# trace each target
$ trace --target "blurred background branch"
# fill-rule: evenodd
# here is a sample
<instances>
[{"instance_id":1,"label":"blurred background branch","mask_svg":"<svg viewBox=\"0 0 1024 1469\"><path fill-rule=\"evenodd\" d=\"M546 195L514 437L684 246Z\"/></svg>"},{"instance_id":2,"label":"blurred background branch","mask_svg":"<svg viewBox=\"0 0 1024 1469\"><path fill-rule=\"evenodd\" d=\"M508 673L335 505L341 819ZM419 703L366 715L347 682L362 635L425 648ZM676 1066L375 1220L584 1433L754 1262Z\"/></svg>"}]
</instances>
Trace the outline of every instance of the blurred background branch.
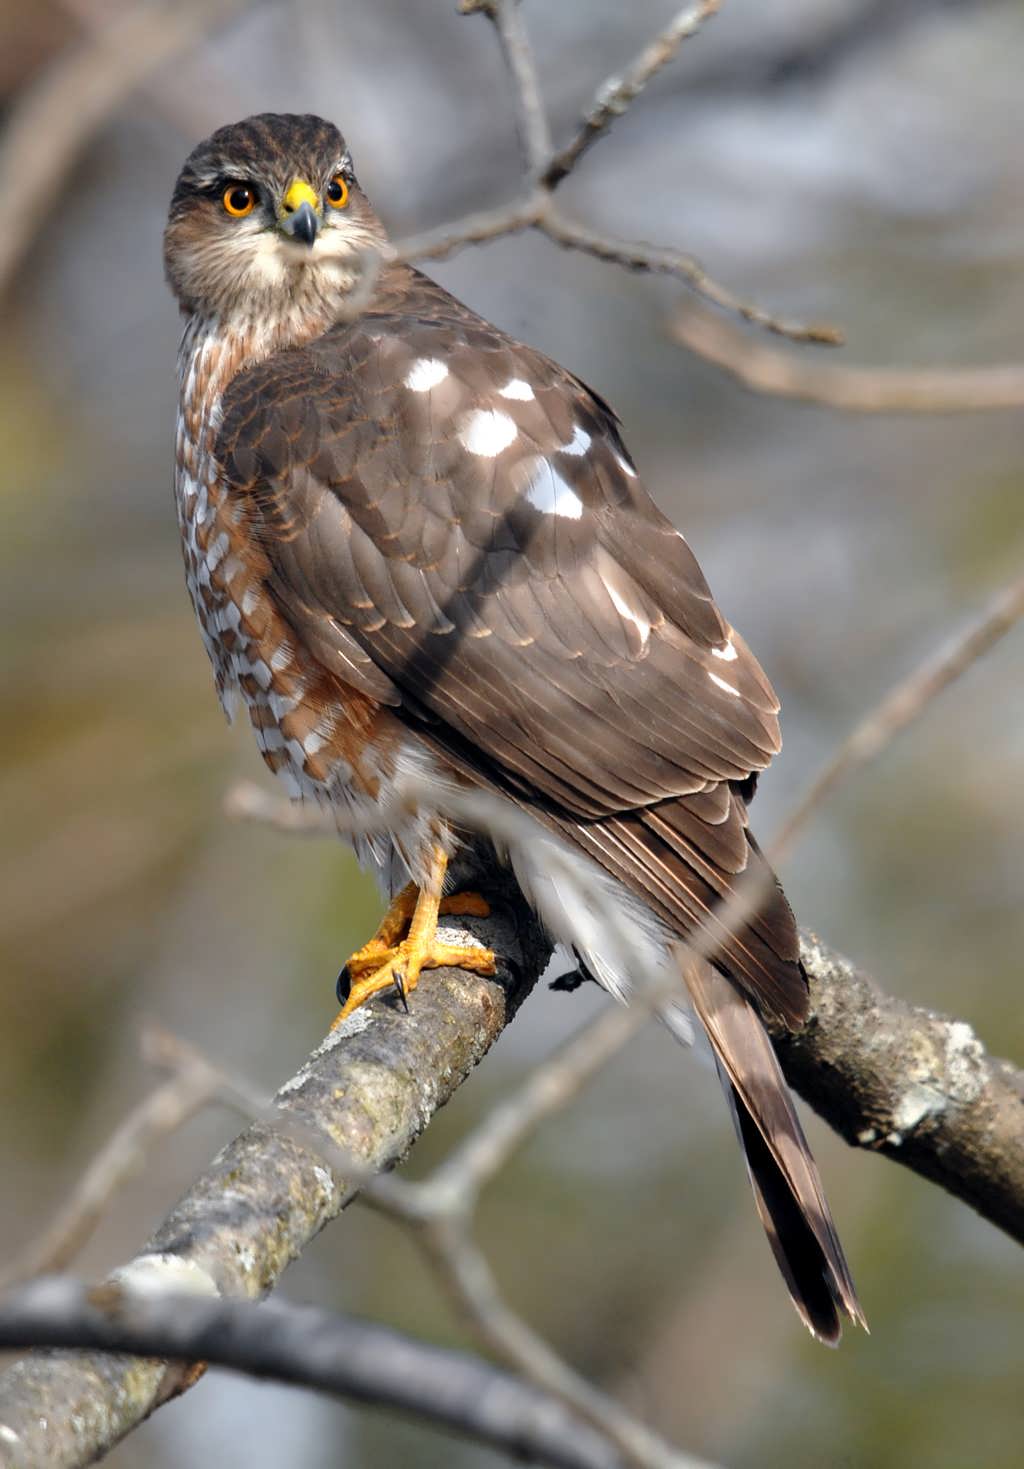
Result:
<instances>
[{"instance_id":1,"label":"blurred background branch","mask_svg":"<svg viewBox=\"0 0 1024 1469\"><path fill-rule=\"evenodd\" d=\"M225 1096L224 1078L206 1059L191 1051L179 1049L169 1058L170 1076L147 1095L127 1115L94 1158L53 1221L19 1258L0 1272L0 1291L36 1276L58 1271L73 1261L118 1194L164 1140L205 1107ZM153 1045L144 1043L144 1049L153 1060Z\"/></svg>"},{"instance_id":2,"label":"blurred background branch","mask_svg":"<svg viewBox=\"0 0 1024 1469\"><path fill-rule=\"evenodd\" d=\"M0 137L0 194L17 203L0 235L0 294L8 288L21 261L37 239L60 192L61 185L102 123L159 68L204 41L215 27L226 23L252 0L175 0L171 3L126 4L68 48L18 99Z\"/></svg>"},{"instance_id":3,"label":"blurred background branch","mask_svg":"<svg viewBox=\"0 0 1024 1469\"><path fill-rule=\"evenodd\" d=\"M361 1319L288 1304L198 1300L192 1295L132 1289L127 1278L90 1290L73 1280L50 1278L23 1288L0 1301L0 1348L30 1344L206 1362L410 1415L475 1439L519 1461L543 1463L554 1469L621 1469L623 1460L608 1443L574 1418L549 1394L466 1354L447 1351ZM60 1403L53 1426L42 1432L38 1420L15 1419L23 1455L55 1467L83 1463L88 1450ZM676 1458L677 1469L701 1469L696 1460Z\"/></svg>"},{"instance_id":4,"label":"blurred background branch","mask_svg":"<svg viewBox=\"0 0 1024 1469\"><path fill-rule=\"evenodd\" d=\"M785 397L853 413L911 413L940 414L1012 408L1024 405L1024 364L952 369L926 369L870 367L812 361L773 349L691 305L676 314L671 329L673 337L685 347L725 371L750 390L767 395Z\"/></svg>"}]
</instances>

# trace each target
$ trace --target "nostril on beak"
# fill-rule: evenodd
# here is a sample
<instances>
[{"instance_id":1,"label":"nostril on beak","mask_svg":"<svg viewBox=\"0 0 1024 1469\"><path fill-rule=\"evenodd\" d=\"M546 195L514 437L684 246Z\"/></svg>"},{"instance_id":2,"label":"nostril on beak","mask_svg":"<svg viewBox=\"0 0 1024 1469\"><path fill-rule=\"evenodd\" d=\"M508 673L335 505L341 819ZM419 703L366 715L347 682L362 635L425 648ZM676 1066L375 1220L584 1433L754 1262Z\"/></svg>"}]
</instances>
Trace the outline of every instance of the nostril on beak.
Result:
<instances>
[{"instance_id":1,"label":"nostril on beak","mask_svg":"<svg viewBox=\"0 0 1024 1469\"><path fill-rule=\"evenodd\" d=\"M308 202L304 201L297 205L285 205L282 209L280 224L282 230L285 235L310 247L314 245L319 229L319 221L315 212Z\"/></svg>"}]
</instances>

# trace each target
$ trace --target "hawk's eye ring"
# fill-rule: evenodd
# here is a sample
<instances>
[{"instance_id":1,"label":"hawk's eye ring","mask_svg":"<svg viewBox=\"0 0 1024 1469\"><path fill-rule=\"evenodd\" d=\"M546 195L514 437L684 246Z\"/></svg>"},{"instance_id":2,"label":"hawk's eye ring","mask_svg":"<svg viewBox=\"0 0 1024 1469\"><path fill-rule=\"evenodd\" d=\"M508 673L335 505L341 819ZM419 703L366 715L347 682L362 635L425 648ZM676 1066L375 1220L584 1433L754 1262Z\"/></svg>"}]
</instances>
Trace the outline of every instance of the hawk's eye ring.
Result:
<instances>
[{"instance_id":1,"label":"hawk's eye ring","mask_svg":"<svg viewBox=\"0 0 1024 1469\"><path fill-rule=\"evenodd\" d=\"M235 183L227 186L222 196L223 206L228 214L236 218L245 217L255 209L257 201L257 194L254 188L248 185Z\"/></svg>"},{"instance_id":2,"label":"hawk's eye ring","mask_svg":"<svg viewBox=\"0 0 1024 1469\"><path fill-rule=\"evenodd\" d=\"M339 209L344 208L348 201L349 193L348 185L341 175L336 175L327 186L325 193L326 201L334 208Z\"/></svg>"}]
</instances>

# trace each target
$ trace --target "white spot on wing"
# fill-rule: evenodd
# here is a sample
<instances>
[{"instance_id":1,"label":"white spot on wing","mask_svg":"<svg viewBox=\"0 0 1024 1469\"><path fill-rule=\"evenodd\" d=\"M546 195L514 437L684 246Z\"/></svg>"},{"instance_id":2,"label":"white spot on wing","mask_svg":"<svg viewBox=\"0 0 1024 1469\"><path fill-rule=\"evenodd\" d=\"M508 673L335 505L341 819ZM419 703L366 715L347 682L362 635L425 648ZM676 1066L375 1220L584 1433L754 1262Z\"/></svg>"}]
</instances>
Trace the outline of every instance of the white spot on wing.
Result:
<instances>
[{"instance_id":1,"label":"white spot on wing","mask_svg":"<svg viewBox=\"0 0 1024 1469\"><path fill-rule=\"evenodd\" d=\"M448 376L449 369L442 360L434 358L420 358L415 361L404 379L405 386L415 392L426 392L436 386Z\"/></svg>"},{"instance_id":2,"label":"white spot on wing","mask_svg":"<svg viewBox=\"0 0 1024 1469\"><path fill-rule=\"evenodd\" d=\"M527 402L532 401L535 397L533 389L524 379L514 378L499 389L500 396L509 399Z\"/></svg>"},{"instance_id":3,"label":"white spot on wing","mask_svg":"<svg viewBox=\"0 0 1024 1469\"><path fill-rule=\"evenodd\" d=\"M241 615L237 606L233 601L228 601L219 608L214 610L211 617L213 627L221 632L229 631L238 632L240 628Z\"/></svg>"},{"instance_id":4,"label":"white spot on wing","mask_svg":"<svg viewBox=\"0 0 1024 1469\"><path fill-rule=\"evenodd\" d=\"M560 452L576 456L581 456L587 452L591 442L591 436L580 426L576 424L571 440L560 448Z\"/></svg>"},{"instance_id":5,"label":"white spot on wing","mask_svg":"<svg viewBox=\"0 0 1024 1469\"><path fill-rule=\"evenodd\" d=\"M536 472L526 489L526 498L538 511L579 520L583 512L583 503L571 486L557 473L546 459L539 459Z\"/></svg>"},{"instance_id":6,"label":"white spot on wing","mask_svg":"<svg viewBox=\"0 0 1024 1469\"><path fill-rule=\"evenodd\" d=\"M740 695L739 690L713 672L708 671L708 677L714 684L730 695L738 698Z\"/></svg>"},{"instance_id":7,"label":"white spot on wing","mask_svg":"<svg viewBox=\"0 0 1024 1469\"><path fill-rule=\"evenodd\" d=\"M275 692L270 692L267 697L268 704L275 718L279 720L285 715L292 712L297 706L297 699L289 695L280 695Z\"/></svg>"},{"instance_id":8,"label":"white spot on wing","mask_svg":"<svg viewBox=\"0 0 1024 1469\"><path fill-rule=\"evenodd\" d=\"M226 533L222 532L210 543L207 549L206 556L207 565L210 571L215 570L229 550L229 540Z\"/></svg>"},{"instance_id":9,"label":"white spot on wing","mask_svg":"<svg viewBox=\"0 0 1024 1469\"><path fill-rule=\"evenodd\" d=\"M640 634L642 642L646 642L650 632L650 623L645 617L628 603L611 583L605 581L605 585L612 602L621 617L630 622L636 627Z\"/></svg>"},{"instance_id":10,"label":"white spot on wing","mask_svg":"<svg viewBox=\"0 0 1024 1469\"><path fill-rule=\"evenodd\" d=\"M737 650L731 638L728 641L719 647L712 647L711 652L713 656L724 661L729 662L734 661L738 655Z\"/></svg>"},{"instance_id":11,"label":"white spot on wing","mask_svg":"<svg viewBox=\"0 0 1024 1469\"><path fill-rule=\"evenodd\" d=\"M482 457L496 457L516 438L518 431L517 426L509 415L499 410L477 410L467 416L459 436L464 446L469 452Z\"/></svg>"}]
</instances>

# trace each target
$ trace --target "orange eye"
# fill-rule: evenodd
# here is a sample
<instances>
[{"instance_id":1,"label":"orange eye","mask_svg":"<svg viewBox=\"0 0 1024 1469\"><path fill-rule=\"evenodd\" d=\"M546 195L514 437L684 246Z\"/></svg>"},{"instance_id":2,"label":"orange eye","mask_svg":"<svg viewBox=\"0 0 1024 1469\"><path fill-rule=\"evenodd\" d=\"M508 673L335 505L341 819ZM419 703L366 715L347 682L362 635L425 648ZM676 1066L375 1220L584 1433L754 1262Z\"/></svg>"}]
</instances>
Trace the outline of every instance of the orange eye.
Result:
<instances>
[{"instance_id":1,"label":"orange eye","mask_svg":"<svg viewBox=\"0 0 1024 1469\"><path fill-rule=\"evenodd\" d=\"M326 200L333 208L338 209L344 208L348 201L349 195L349 189L347 183L341 175L336 175L327 186L325 193Z\"/></svg>"},{"instance_id":2,"label":"orange eye","mask_svg":"<svg viewBox=\"0 0 1024 1469\"><path fill-rule=\"evenodd\" d=\"M222 198L223 207L232 216L238 218L247 216L255 209L257 201L257 194L255 189L248 185L235 183L228 186L224 191Z\"/></svg>"}]
</instances>

